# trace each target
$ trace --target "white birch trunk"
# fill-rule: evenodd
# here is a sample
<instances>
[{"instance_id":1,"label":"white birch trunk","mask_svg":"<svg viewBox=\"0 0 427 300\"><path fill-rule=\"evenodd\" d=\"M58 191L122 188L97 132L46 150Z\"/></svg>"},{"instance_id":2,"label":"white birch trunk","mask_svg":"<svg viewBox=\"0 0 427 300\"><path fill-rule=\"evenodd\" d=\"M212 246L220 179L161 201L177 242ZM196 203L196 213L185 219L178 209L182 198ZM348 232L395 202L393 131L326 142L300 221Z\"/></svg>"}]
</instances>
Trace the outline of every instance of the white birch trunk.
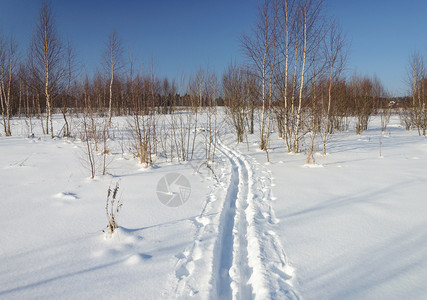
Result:
<instances>
[{"instance_id":1,"label":"white birch trunk","mask_svg":"<svg viewBox=\"0 0 427 300\"><path fill-rule=\"evenodd\" d=\"M306 58L307 36L307 7L304 7L304 38L303 57L301 75L301 81L299 89L299 101L297 113L297 117L295 130L294 145L294 152L298 152L299 148L299 133L301 118L302 99L303 93L304 82L305 68Z\"/></svg>"}]
</instances>

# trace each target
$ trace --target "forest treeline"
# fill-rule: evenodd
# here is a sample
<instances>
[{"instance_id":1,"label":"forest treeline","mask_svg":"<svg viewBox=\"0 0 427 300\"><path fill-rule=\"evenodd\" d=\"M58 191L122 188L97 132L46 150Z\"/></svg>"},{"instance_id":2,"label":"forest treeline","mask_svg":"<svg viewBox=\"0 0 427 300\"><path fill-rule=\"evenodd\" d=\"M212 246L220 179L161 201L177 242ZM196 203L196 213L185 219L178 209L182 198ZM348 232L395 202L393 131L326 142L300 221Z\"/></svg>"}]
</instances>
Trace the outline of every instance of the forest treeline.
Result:
<instances>
[{"instance_id":1,"label":"forest treeline","mask_svg":"<svg viewBox=\"0 0 427 300\"><path fill-rule=\"evenodd\" d=\"M7 136L12 134L10 121L13 116L39 119L44 134L57 135L60 129L53 128L52 114L62 114L65 126L61 130L62 135L70 135L67 117L72 114L77 114L105 116L107 130L111 123L112 116L125 115L134 116L135 126L139 126L138 117L148 116L153 120L142 130L152 136L156 131L156 114L170 114L185 109L197 113L201 108L215 114L217 106L224 106L235 131L237 142L243 142L247 134L255 134L255 128L259 128L260 148L268 152L271 132L276 131L284 141L288 152L300 152L305 138L304 148L310 158L316 144L320 144L325 155L328 137L336 131L348 130L354 127L357 135L367 129L369 118L375 114L380 114L384 124L392 111L400 113L402 122L407 129L417 129L420 135L426 135L427 121L427 74L424 66L426 58L415 52L408 61L408 74L399 74L408 81L408 97L394 98L390 96L376 77L348 73L345 68L348 54L348 41L337 20L328 16L324 0L264 0L259 3L257 18L251 31L241 37L241 47L246 59L244 63L231 62L221 75L201 67L195 74L186 74L174 79L157 77L153 66L144 69L138 68L131 52L124 49L118 33L114 31L108 36L100 68L92 76L82 72L73 45L64 42L56 27L54 15L49 2L42 2L29 49L21 49L12 36L0 35L0 96L3 133Z\"/></svg>"}]
</instances>

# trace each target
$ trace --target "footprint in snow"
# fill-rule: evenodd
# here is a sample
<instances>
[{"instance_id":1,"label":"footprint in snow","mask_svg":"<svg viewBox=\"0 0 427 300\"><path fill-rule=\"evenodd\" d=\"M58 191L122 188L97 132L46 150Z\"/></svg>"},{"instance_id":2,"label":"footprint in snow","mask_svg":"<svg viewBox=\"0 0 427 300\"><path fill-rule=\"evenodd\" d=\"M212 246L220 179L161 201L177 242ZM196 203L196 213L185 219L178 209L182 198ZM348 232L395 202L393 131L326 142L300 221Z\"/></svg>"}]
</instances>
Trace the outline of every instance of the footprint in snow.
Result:
<instances>
[{"instance_id":1,"label":"footprint in snow","mask_svg":"<svg viewBox=\"0 0 427 300\"><path fill-rule=\"evenodd\" d=\"M206 217L200 216L199 218L199 216L195 218L195 221L199 224L201 225L199 226L205 226L209 224L210 224L210 219Z\"/></svg>"}]
</instances>

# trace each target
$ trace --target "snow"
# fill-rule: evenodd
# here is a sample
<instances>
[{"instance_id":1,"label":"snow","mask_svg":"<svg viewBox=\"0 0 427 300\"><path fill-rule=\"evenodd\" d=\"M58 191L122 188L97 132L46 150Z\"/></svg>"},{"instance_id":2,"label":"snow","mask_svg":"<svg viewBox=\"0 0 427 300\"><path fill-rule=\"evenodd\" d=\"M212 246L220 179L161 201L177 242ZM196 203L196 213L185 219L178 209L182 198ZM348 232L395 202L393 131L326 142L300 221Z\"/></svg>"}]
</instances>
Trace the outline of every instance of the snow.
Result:
<instances>
[{"instance_id":1,"label":"snow","mask_svg":"<svg viewBox=\"0 0 427 300\"><path fill-rule=\"evenodd\" d=\"M0 138L0 154L2 158L0 167L1 195L0 225L3 229L1 234L0 277L1 286L0 293L1 298L63 298L86 298L97 296L104 298L141 298L137 295L154 299L165 293L168 277L176 262L175 255L182 251L192 240L194 218L199 214L208 189L190 167L183 165L161 165L141 172L142 167L128 154L122 159L114 160L109 169L112 175L98 176L93 180L88 179L89 171L82 166L82 142L71 142L61 139L53 140L37 134L41 138L30 139L19 137ZM170 208L160 203L156 195L156 185L162 176L172 172L178 172L192 179L192 197L179 209ZM108 186L120 179L120 194L124 206L117 219L121 229L111 239L102 232L107 223L105 212L106 195Z\"/></svg>"},{"instance_id":2,"label":"snow","mask_svg":"<svg viewBox=\"0 0 427 300\"><path fill-rule=\"evenodd\" d=\"M367 131L357 137L353 131L332 135L327 145L328 155L314 154L315 164L306 164L305 154L287 154L282 139L272 134L268 165L264 152L258 150L259 140L257 135L250 135L247 143L236 145L231 128L224 128L212 167L218 182L207 169L204 177L195 170L194 163L168 162L158 156L154 167L144 168L129 152L122 153L120 144L127 118L119 117L113 120L115 134L109 142L110 148L108 174L90 179L84 160L84 143L77 139L50 138L41 134L36 121L33 139L22 119L13 119L12 137L0 137L0 228L0 298L9 299L47 298L84 299L95 297L109 299L399 299L425 299L427 295L427 183L427 140L401 128L395 115L382 137L381 156L379 151L380 131L378 118L373 118ZM157 195L158 183L169 174L180 174L190 182L191 190L188 200L175 207L162 204ZM107 188L119 182L119 196L124 205L117 219L120 228L111 236L104 231L107 221L105 210ZM61 128L61 118L56 115L54 127ZM174 197L181 192L174 187ZM206 127L200 126L200 136Z\"/></svg>"},{"instance_id":3,"label":"snow","mask_svg":"<svg viewBox=\"0 0 427 300\"><path fill-rule=\"evenodd\" d=\"M382 148L383 158L379 160L379 122L373 120L371 127L375 128L358 137L352 132L343 134L330 142L328 156L316 156L316 163L322 168L301 168L304 162L304 155L285 155L279 141L272 139L274 143L270 155L272 163L267 166L272 172L275 184L272 189L275 199L274 210L280 222L276 232L280 237L290 263L295 269L295 289L302 299L425 299L427 295L425 281L427 277L427 184L427 140L413 132L406 132L397 125L399 118L395 118L388 131L384 134ZM266 161L263 153L255 153L258 162Z\"/></svg>"}]
</instances>

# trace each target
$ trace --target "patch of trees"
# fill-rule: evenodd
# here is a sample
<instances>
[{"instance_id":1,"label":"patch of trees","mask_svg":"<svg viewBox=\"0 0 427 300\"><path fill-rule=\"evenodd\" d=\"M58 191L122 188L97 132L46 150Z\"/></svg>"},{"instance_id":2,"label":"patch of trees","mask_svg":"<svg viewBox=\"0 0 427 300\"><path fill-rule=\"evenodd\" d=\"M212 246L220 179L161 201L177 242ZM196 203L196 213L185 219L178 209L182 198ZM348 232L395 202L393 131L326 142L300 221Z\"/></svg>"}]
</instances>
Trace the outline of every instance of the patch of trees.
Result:
<instances>
[{"instance_id":1,"label":"patch of trees","mask_svg":"<svg viewBox=\"0 0 427 300\"><path fill-rule=\"evenodd\" d=\"M287 151L296 153L305 150L308 163L312 161L315 144L321 144L321 153L326 154L329 137L336 131L349 130L353 124L357 135L368 129L369 119L374 115L380 115L385 124L392 111L399 112L408 129L417 128L419 133L425 135L426 115L425 77L424 63L420 55L412 55L410 66L410 82L412 93L412 101L408 101L408 97L392 98L377 78L358 75L347 76L344 71L347 57L347 48L346 37L337 21L327 15L324 0L265 0L260 3L257 20L251 34L243 35L241 44L248 61L242 66L230 65L223 75L225 100L234 125L238 141L242 143L242 138L247 132L254 133L249 127L250 107L258 107L260 111L259 147L266 152L268 161L269 139L274 126L284 142ZM247 82L254 77L253 92L249 95ZM250 101L250 95L256 95L254 102Z\"/></svg>"}]
</instances>

